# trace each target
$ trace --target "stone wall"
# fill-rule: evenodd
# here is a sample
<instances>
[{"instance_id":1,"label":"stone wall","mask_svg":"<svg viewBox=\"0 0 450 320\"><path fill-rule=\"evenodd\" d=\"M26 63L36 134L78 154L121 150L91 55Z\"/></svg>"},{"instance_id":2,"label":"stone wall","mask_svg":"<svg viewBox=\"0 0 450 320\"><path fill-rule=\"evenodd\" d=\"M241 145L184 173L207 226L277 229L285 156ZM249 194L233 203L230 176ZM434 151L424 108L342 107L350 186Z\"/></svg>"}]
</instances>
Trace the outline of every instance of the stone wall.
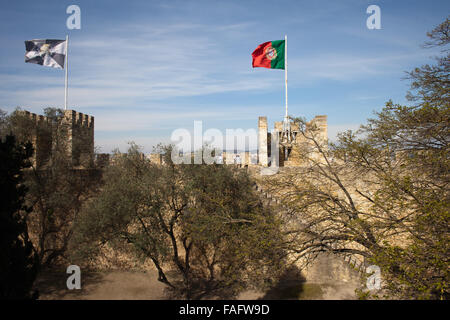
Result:
<instances>
[{"instance_id":1,"label":"stone wall","mask_svg":"<svg viewBox=\"0 0 450 320\"><path fill-rule=\"evenodd\" d=\"M21 118L19 123L14 124L20 126L23 131L24 135L19 137L20 140L28 140L33 144L34 152L31 160L34 167L40 167L48 163L52 147L52 134L53 128L51 120L44 116L35 114L28 111L18 111L17 115Z\"/></svg>"},{"instance_id":2,"label":"stone wall","mask_svg":"<svg viewBox=\"0 0 450 320\"><path fill-rule=\"evenodd\" d=\"M77 166L88 167L92 166L94 159L94 117L72 110L65 110L62 122L62 127L66 130L67 138L67 151L71 158L73 166Z\"/></svg>"},{"instance_id":3,"label":"stone wall","mask_svg":"<svg viewBox=\"0 0 450 320\"><path fill-rule=\"evenodd\" d=\"M263 116L265 117L259 117L258 122L258 162L260 165L265 167L268 166L268 148L270 148L270 144L268 142L268 132L267 117Z\"/></svg>"},{"instance_id":4,"label":"stone wall","mask_svg":"<svg viewBox=\"0 0 450 320\"><path fill-rule=\"evenodd\" d=\"M85 168L92 167L94 160L94 117L72 110L65 110L63 116L59 122L55 122L47 117L26 111L20 111L17 113L23 120L19 125L28 132L26 139L30 140L34 148L34 154L32 160L33 165L39 169L47 165L51 165L50 161L52 153L58 145L66 147L66 152L74 167L83 167Z\"/></svg>"},{"instance_id":5,"label":"stone wall","mask_svg":"<svg viewBox=\"0 0 450 320\"><path fill-rule=\"evenodd\" d=\"M303 160L302 153L307 152L312 148L312 142L304 137L301 133L298 124L291 122L290 125L290 135L291 141L288 143L283 143L283 121L274 122L274 134L277 134L280 142L279 151L279 166L294 167L304 166ZM271 135L267 129L267 117L259 117L258 124L258 164L264 167L268 166L273 150L271 150ZM306 124L305 134L308 135L314 133L317 139L325 148L328 142L327 123L327 115L318 115ZM317 159L319 159L320 155L317 155Z\"/></svg>"},{"instance_id":6,"label":"stone wall","mask_svg":"<svg viewBox=\"0 0 450 320\"><path fill-rule=\"evenodd\" d=\"M349 254L339 254L324 251L319 253L313 261L307 264L305 258L301 258L297 260L297 256L293 255L288 257L289 261L295 261L295 266L301 273L301 279L296 279L304 281L306 286L315 286L321 292L320 296L312 299L356 299L355 290L360 287L362 276L365 270L365 263L356 256ZM303 222L301 218L292 219L292 213L284 204L284 190L279 190L275 193L270 193L268 188L263 187L266 177L259 174L257 170L248 170L249 174L253 176L257 182L255 188L259 193L264 204L272 206L278 213L280 218L284 221L285 226L292 227L293 224L300 223L299 228ZM303 170L300 168L282 168L280 172L282 175L285 170Z\"/></svg>"},{"instance_id":7,"label":"stone wall","mask_svg":"<svg viewBox=\"0 0 450 320\"><path fill-rule=\"evenodd\" d=\"M159 165L163 164L163 155L158 153L152 153L148 155L147 156L148 160L152 163Z\"/></svg>"}]
</instances>

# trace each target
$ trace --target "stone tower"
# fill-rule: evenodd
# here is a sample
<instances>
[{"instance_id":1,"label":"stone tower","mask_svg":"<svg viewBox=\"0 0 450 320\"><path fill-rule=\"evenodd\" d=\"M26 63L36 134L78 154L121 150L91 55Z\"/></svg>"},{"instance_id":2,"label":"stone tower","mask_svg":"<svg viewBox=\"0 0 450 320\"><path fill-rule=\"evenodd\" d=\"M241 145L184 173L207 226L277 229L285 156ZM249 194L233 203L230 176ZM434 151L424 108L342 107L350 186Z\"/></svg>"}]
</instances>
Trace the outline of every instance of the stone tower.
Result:
<instances>
[{"instance_id":1,"label":"stone tower","mask_svg":"<svg viewBox=\"0 0 450 320\"><path fill-rule=\"evenodd\" d=\"M290 122L290 128L289 132L283 132L283 121L274 122L274 134L278 135L279 147L279 166L290 166L294 167L303 165L301 154L310 149L314 149L311 141L307 139L303 136L297 123ZM271 149L271 134L268 132L267 117L259 117L258 124L258 164L264 167L269 165L271 153L272 154L277 151ZM327 125L327 115L318 115L306 124L305 132L306 134L314 132L314 134L318 142L326 148L328 142ZM312 157L317 156L318 160L321 157L317 154ZM286 134L290 135L287 139Z\"/></svg>"},{"instance_id":2,"label":"stone tower","mask_svg":"<svg viewBox=\"0 0 450 320\"><path fill-rule=\"evenodd\" d=\"M66 130L65 134L67 134L67 152L72 160L72 166L92 167L94 159L94 117L72 110L65 110L62 122L62 127Z\"/></svg>"},{"instance_id":3,"label":"stone tower","mask_svg":"<svg viewBox=\"0 0 450 320\"><path fill-rule=\"evenodd\" d=\"M50 154L52 149L52 139L53 125L51 119L44 116L35 114L28 111L18 111L16 115L20 116L16 120L13 125L20 127L20 130L16 130L15 134L19 141L29 141L33 144L34 152L31 160L33 167L41 167L46 164L47 164L50 158Z\"/></svg>"},{"instance_id":4,"label":"stone tower","mask_svg":"<svg viewBox=\"0 0 450 320\"><path fill-rule=\"evenodd\" d=\"M19 139L28 140L33 144L34 152L32 160L33 165L37 168L42 168L51 164L49 160L57 145L64 145L66 149L67 155L70 160L73 167L84 168L88 168L92 166L94 161L94 117L72 110L65 110L62 116L58 122L53 121L47 117L35 114L28 111L20 111L17 113L21 119L19 124L22 128L22 132L27 133Z\"/></svg>"},{"instance_id":5,"label":"stone tower","mask_svg":"<svg viewBox=\"0 0 450 320\"><path fill-rule=\"evenodd\" d=\"M268 144L268 132L267 117L263 116L261 116L258 120L258 162L260 165L265 167L268 166L268 159L269 155L268 152L268 148L270 148L270 144Z\"/></svg>"}]
</instances>

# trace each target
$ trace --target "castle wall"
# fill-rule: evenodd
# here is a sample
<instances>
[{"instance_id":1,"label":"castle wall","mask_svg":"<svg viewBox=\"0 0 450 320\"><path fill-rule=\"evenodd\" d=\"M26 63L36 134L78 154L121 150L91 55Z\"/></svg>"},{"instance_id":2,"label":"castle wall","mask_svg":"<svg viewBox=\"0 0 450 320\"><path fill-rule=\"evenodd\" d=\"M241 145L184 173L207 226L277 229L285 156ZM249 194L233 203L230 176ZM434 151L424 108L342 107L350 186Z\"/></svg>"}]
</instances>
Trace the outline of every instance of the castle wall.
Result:
<instances>
[{"instance_id":1,"label":"castle wall","mask_svg":"<svg viewBox=\"0 0 450 320\"><path fill-rule=\"evenodd\" d=\"M328 146L327 123L327 115L318 115L314 119L307 123L307 130L318 130L314 134L316 137L316 139L320 145L324 150L327 150ZM319 162L324 163L324 158L317 152L310 153L311 160L312 159ZM311 141L307 141L311 145L307 147L315 151L318 149L314 144L313 146Z\"/></svg>"},{"instance_id":2,"label":"castle wall","mask_svg":"<svg viewBox=\"0 0 450 320\"><path fill-rule=\"evenodd\" d=\"M267 117L259 117L258 122L258 163L262 166L268 167L268 141L267 136L268 134Z\"/></svg>"},{"instance_id":3,"label":"castle wall","mask_svg":"<svg viewBox=\"0 0 450 320\"><path fill-rule=\"evenodd\" d=\"M156 153L152 153L148 155L147 154L147 158L151 161L149 162L159 165L163 164L163 158L162 154Z\"/></svg>"},{"instance_id":4,"label":"castle wall","mask_svg":"<svg viewBox=\"0 0 450 320\"><path fill-rule=\"evenodd\" d=\"M17 124L22 128L24 136L18 138L24 141L29 140L33 144L34 152L31 160L33 167L40 167L48 163L49 161L52 149L52 121L44 116L35 114L28 111L18 111L17 113L21 118L21 122Z\"/></svg>"},{"instance_id":5,"label":"castle wall","mask_svg":"<svg viewBox=\"0 0 450 320\"><path fill-rule=\"evenodd\" d=\"M248 165L252 164L251 163L251 155L249 151L245 151L240 153L241 163L243 166Z\"/></svg>"},{"instance_id":6,"label":"castle wall","mask_svg":"<svg viewBox=\"0 0 450 320\"><path fill-rule=\"evenodd\" d=\"M22 137L23 139L30 140L34 148L34 154L32 160L33 165L38 168L42 167L46 165L51 165L50 161L52 153L58 145L64 145L66 149L67 154L71 160L73 166L80 166L85 168L92 167L94 160L94 117L72 110L65 110L62 119L58 124L47 117L35 114L28 111L19 111L18 114L22 121L16 125L22 126L22 130L27 131L27 137Z\"/></svg>"},{"instance_id":7,"label":"castle wall","mask_svg":"<svg viewBox=\"0 0 450 320\"><path fill-rule=\"evenodd\" d=\"M72 165L77 166L89 167L92 166L94 159L94 117L72 110L65 110L62 122L62 125L66 131L67 137L67 152L72 160Z\"/></svg>"},{"instance_id":8,"label":"castle wall","mask_svg":"<svg viewBox=\"0 0 450 320\"><path fill-rule=\"evenodd\" d=\"M325 115L319 115L314 117L314 119L307 124L310 126L314 126L318 129L319 129L318 133L320 138L322 141L323 142L327 140L328 139L327 126L327 116Z\"/></svg>"},{"instance_id":9,"label":"castle wall","mask_svg":"<svg viewBox=\"0 0 450 320\"><path fill-rule=\"evenodd\" d=\"M298 167L305 165L303 158L306 152L314 159L320 160L321 159L320 155L311 155L315 148L311 140L306 139L300 132L299 125L293 122L290 122L293 142L289 144L290 152L286 161L285 158L285 148L280 143L279 150L279 166ZM306 135L314 134L319 143L325 148L327 148L328 139L327 126L327 115L318 115L306 124ZM259 139L258 146L259 150L263 150L262 154L267 156L259 156L258 164L262 166L267 166L268 159L271 155L270 144L270 134L267 134L268 138L266 139L265 148L261 145L265 139L259 138L264 135L263 131L265 125L265 132L267 132L267 117L259 117L258 128L258 135ZM278 121L274 123L274 131L278 133L280 142L283 130L283 121Z\"/></svg>"}]
</instances>

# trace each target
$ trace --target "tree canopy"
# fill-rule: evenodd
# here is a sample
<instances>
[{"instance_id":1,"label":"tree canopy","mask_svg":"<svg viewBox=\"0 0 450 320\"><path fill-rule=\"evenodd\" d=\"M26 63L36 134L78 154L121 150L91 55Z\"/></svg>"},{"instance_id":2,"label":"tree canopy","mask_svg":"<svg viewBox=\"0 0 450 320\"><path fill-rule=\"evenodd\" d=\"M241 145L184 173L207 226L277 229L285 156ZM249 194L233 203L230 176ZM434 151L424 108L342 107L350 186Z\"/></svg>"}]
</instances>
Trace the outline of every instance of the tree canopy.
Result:
<instances>
[{"instance_id":1,"label":"tree canopy","mask_svg":"<svg viewBox=\"0 0 450 320\"><path fill-rule=\"evenodd\" d=\"M276 178L269 183L273 190L284 189L284 203L302 219L301 227L292 228L288 233L297 235L287 248L294 254L305 257L312 257L323 251L358 257L365 265L376 264L382 269L383 289L379 294L394 298L448 299L449 273L448 269L450 196L448 187L450 175L449 148L450 135L449 80L449 55L437 57L437 65L425 65L410 72L411 90L408 95L412 105L404 106L388 101L385 107L356 132L348 131L340 134L336 143L324 145L318 137L318 131L313 128L306 129L306 123L301 119L295 119L309 148L302 149L302 156L307 164L301 171ZM428 34L431 40L427 45L448 46L448 19ZM444 47L444 55L448 50Z\"/></svg>"},{"instance_id":2,"label":"tree canopy","mask_svg":"<svg viewBox=\"0 0 450 320\"><path fill-rule=\"evenodd\" d=\"M38 262L33 250L33 246L28 237L27 225L21 214L23 212L29 212L30 208L25 205L25 198L27 190L23 183L23 174L22 170L30 166L28 159L32 153L32 148L30 144L18 144L14 136L8 135L0 138L0 185L1 189L0 206L0 298L5 299L28 299L38 297L31 291L37 272Z\"/></svg>"},{"instance_id":3,"label":"tree canopy","mask_svg":"<svg viewBox=\"0 0 450 320\"><path fill-rule=\"evenodd\" d=\"M92 249L92 243L98 250L102 244L122 245L127 242L139 258L151 261L159 273L158 280L166 284L171 294L189 299L197 299L207 297L233 297L245 288L269 283L281 271L284 256L280 244L279 222L274 214L262 205L246 172L229 166L200 164L196 165L175 165L170 160L171 146L161 147L159 151L165 154L165 165L153 164L143 157L136 146L132 145L127 154L115 154L114 162L104 174L104 185L99 196L87 204L85 212L77 222L79 238L75 243L77 248Z\"/></svg>"}]
</instances>

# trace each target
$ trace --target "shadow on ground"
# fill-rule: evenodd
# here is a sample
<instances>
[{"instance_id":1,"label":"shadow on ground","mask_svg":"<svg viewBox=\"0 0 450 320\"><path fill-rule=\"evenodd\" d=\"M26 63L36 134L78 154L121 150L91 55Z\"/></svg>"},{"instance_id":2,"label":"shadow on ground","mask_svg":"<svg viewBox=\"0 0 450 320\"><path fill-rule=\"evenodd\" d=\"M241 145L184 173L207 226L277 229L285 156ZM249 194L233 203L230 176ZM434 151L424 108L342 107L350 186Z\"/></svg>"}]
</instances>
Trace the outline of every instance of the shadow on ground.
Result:
<instances>
[{"instance_id":1,"label":"shadow on ground","mask_svg":"<svg viewBox=\"0 0 450 320\"><path fill-rule=\"evenodd\" d=\"M38 290L40 299L47 297L53 297L73 299L79 299L88 293L88 289L76 290L69 290L67 287L66 282L70 274L66 274L66 270L58 269L51 269L49 270L43 270L38 277L34 285L37 290ZM81 279L81 288L94 287L100 284L104 281L102 275L103 274L92 272L83 272Z\"/></svg>"},{"instance_id":2,"label":"shadow on ground","mask_svg":"<svg viewBox=\"0 0 450 320\"><path fill-rule=\"evenodd\" d=\"M35 283L35 287L39 292L39 299L46 300L122 300L130 299L143 300L149 299L154 300L166 299L164 291L165 286L157 280L157 273L152 271L144 272L130 272L112 271L98 272L82 271L81 276L81 289L69 290L66 285L67 278L71 275L66 274L65 270L45 270L40 274Z\"/></svg>"},{"instance_id":3,"label":"shadow on ground","mask_svg":"<svg viewBox=\"0 0 450 320\"><path fill-rule=\"evenodd\" d=\"M46 270L41 273L35 283L35 287L39 290L39 299L46 300L152 300L170 299L167 295L166 286L157 280L157 272L152 270L144 272L140 271L116 271L90 272L81 270L81 290L67 290L66 282L69 275L65 270ZM354 284L338 282L318 283L307 282L303 274L297 267L293 266L285 271L279 278L274 285L265 292L259 291L245 291L236 298L240 300L290 300L355 299L354 292Z\"/></svg>"},{"instance_id":4,"label":"shadow on ground","mask_svg":"<svg viewBox=\"0 0 450 320\"><path fill-rule=\"evenodd\" d=\"M298 300L302 293L303 293L306 280L304 276L302 275L301 270L294 266L292 266L285 271L279 278L274 286L273 286L266 292L264 296L259 299L263 300Z\"/></svg>"}]
</instances>

